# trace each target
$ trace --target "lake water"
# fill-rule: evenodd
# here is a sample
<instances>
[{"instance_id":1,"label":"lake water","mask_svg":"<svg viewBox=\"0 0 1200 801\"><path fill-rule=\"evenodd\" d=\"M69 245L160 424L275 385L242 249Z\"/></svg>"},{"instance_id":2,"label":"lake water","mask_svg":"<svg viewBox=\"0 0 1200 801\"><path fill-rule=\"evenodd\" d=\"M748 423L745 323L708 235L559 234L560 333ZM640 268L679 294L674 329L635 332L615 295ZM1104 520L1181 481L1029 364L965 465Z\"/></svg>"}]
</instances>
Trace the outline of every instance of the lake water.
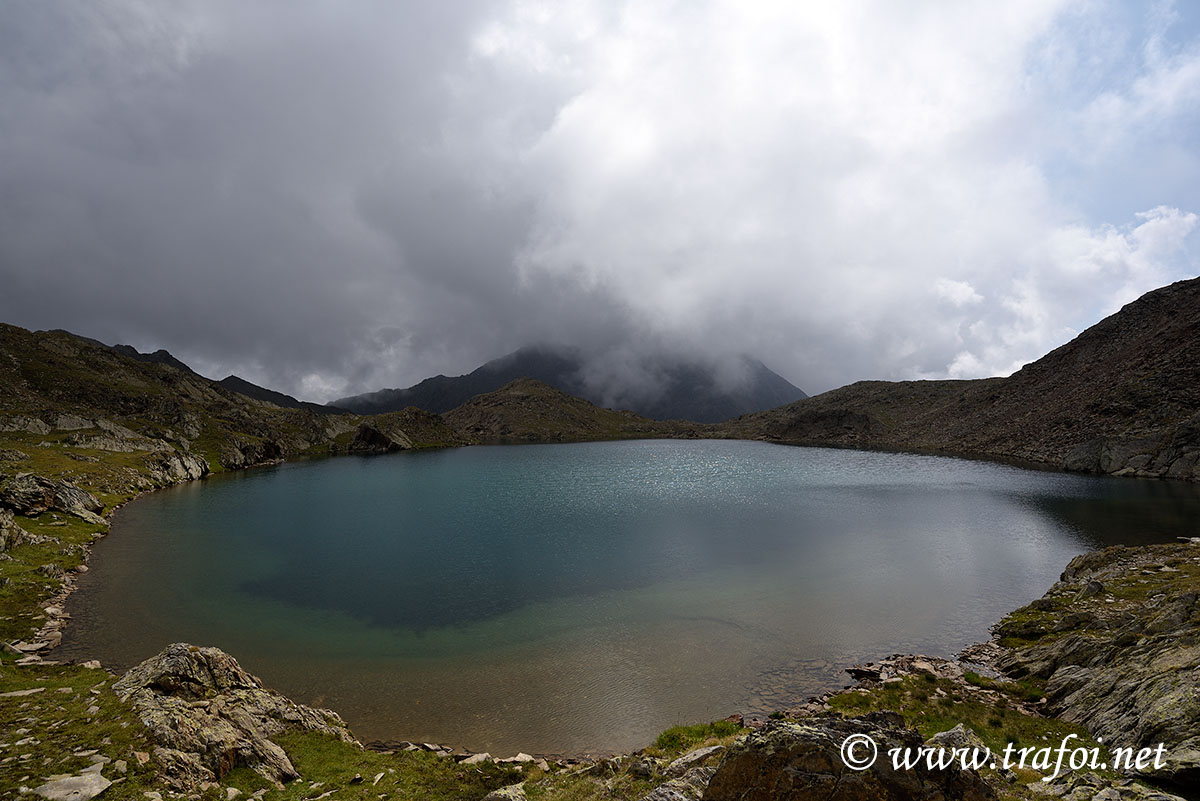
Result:
<instances>
[{"instance_id":1,"label":"lake water","mask_svg":"<svg viewBox=\"0 0 1200 801\"><path fill-rule=\"evenodd\" d=\"M839 670L852 662L910 650L948 655L981 638L1001 615L1043 594L1072 556L1091 548L1200 535L1200 490L1190 485L1070 475L940 457L795 447L736 441L640 441L604 443L470 448L285 464L196 482L151 494L120 510L70 601L64 653L123 670L177 640L221 647L267 683L295 699L339 711L362 738L441 742L494 753L615 751L640 747L671 725L771 709L849 681Z\"/></svg>"}]
</instances>

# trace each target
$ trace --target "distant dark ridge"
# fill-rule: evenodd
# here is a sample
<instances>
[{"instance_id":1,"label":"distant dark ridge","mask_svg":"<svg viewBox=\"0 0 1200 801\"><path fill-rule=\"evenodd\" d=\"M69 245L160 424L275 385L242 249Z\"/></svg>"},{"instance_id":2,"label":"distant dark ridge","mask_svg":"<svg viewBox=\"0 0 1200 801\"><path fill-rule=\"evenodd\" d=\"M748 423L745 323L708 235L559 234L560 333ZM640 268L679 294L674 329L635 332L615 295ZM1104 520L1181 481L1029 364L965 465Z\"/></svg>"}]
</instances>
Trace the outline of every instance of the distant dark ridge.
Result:
<instances>
[{"instance_id":1,"label":"distant dark ridge","mask_svg":"<svg viewBox=\"0 0 1200 801\"><path fill-rule=\"evenodd\" d=\"M87 337L62 329L55 329L45 332L36 333L63 334L93 345L110 350L125 356L144 362L165 364L190 374L196 374L191 368L164 349L159 349L152 353L142 353L132 346L123 344L109 345L93 338Z\"/></svg>"},{"instance_id":2,"label":"distant dark ridge","mask_svg":"<svg viewBox=\"0 0 1200 801\"><path fill-rule=\"evenodd\" d=\"M231 375L216 382L230 390L254 399L271 403L284 408L304 409L324 414L346 414L351 412L333 405L323 405L310 402L301 401L289 395L262 387L245 380L235 375Z\"/></svg>"},{"instance_id":3,"label":"distant dark ridge","mask_svg":"<svg viewBox=\"0 0 1200 801\"><path fill-rule=\"evenodd\" d=\"M605 398L582 380L583 359L576 350L532 345L491 361L468 374L456 377L436 376L404 389L386 389L334 401L333 405L362 415L394 411L413 406L437 413L449 412L478 395L495 391L517 379L531 378L598 405L605 405ZM716 422L751 412L772 408L806 397L804 392L756 360L745 358L743 365L749 378L743 386L731 389L721 387L712 368L699 363L675 362L664 364L659 371L666 389L657 396L641 398L633 397L621 405L644 417L657 420L687 420L699 422Z\"/></svg>"},{"instance_id":4,"label":"distant dark ridge","mask_svg":"<svg viewBox=\"0 0 1200 801\"><path fill-rule=\"evenodd\" d=\"M111 346L111 350L121 354L141 361L168 365L185 372L195 374L191 368L164 349L157 350L152 353L142 353L131 346L122 344Z\"/></svg>"}]
</instances>

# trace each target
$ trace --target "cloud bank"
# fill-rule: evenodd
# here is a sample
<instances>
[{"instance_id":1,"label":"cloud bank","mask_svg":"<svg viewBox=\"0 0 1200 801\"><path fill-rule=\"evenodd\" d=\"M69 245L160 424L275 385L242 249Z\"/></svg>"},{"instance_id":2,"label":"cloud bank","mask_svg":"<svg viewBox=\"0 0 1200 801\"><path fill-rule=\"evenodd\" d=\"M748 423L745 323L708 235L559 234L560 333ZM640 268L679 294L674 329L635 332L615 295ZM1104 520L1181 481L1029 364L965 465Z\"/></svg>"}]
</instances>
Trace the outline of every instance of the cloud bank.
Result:
<instances>
[{"instance_id":1,"label":"cloud bank","mask_svg":"<svg viewBox=\"0 0 1200 801\"><path fill-rule=\"evenodd\" d=\"M752 354L812 394L861 378L972 377L1010 373L1152 287L1198 274L1200 193L1200 27L1190 7L1099 2L919 3L850 2L812 9L785 2L343 3L325 2L28 2L6 4L0 32L0 320L30 327L59 327L144 348L165 347L209 375L230 373L315 401L460 372L531 341L583 346L608 370L642 353Z\"/></svg>"}]
</instances>

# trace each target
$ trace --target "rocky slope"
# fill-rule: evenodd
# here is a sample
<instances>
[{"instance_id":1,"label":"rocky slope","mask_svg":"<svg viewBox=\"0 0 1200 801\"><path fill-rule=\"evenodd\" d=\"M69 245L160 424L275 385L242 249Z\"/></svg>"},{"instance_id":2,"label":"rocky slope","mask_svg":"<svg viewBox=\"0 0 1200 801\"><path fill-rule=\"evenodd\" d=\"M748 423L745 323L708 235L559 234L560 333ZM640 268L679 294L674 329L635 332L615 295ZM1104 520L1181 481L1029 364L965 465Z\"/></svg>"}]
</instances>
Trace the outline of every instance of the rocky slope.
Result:
<instances>
[{"instance_id":1,"label":"rocky slope","mask_svg":"<svg viewBox=\"0 0 1200 801\"><path fill-rule=\"evenodd\" d=\"M707 426L679 421L657 421L641 417L631 412L600 408L583 399L571 396L540 381L532 379L518 379L493 392L477 396L441 416L448 426L468 441L484 443L550 442L672 437L692 437L708 431Z\"/></svg>"},{"instance_id":2,"label":"rocky slope","mask_svg":"<svg viewBox=\"0 0 1200 801\"><path fill-rule=\"evenodd\" d=\"M861 382L766 412L742 417L721 427L726 435L804 444L919 450L1028 460L1070 470L1200 480L1200 279L1191 279L1150 292L1010 377L967 381Z\"/></svg>"},{"instance_id":3,"label":"rocky slope","mask_svg":"<svg viewBox=\"0 0 1200 801\"><path fill-rule=\"evenodd\" d=\"M1115 547L1077 557L1043 598L1007 617L996 630L1008 650L998 665L1012 677L1031 676L1046 683L1045 711L1081 725L1110 744L1140 748L1166 744L1165 769L1156 772L1157 778L1194 791L1200 790L1200 547L1192 543L1131 548Z\"/></svg>"},{"instance_id":4,"label":"rocky slope","mask_svg":"<svg viewBox=\"0 0 1200 801\"><path fill-rule=\"evenodd\" d=\"M287 409L237 393L172 362L139 358L63 332L33 332L0 323L0 431L39 447L99 452L140 453L157 460L175 454L200 456L213 469L242 467L262 461L320 451L354 428L352 417Z\"/></svg>"},{"instance_id":5,"label":"rocky slope","mask_svg":"<svg viewBox=\"0 0 1200 801\"><path fill-rule=\"evenodd\" d=\"M323 414L352 414L348 410L329 405L323 405L299 400L292 396L262 387L239 377L235 375L231 375L217 382L224 387L242 395L258 400L267 402L283 408L304 409Z\"/></svg>"},{"instance_id":6,"label":"rocky slope","mask_svg":"<svg viewBox=\"0 0 1200 801\"><path fill-rule=\"evenodd\" d=\"M435 376L405 389L387 389L337 400L333 405L366 414L394 411L411 405L437 413L448 412L478 395L492 392L517 379L532 378L600 406L615 406L655 420L682 420L716 422L750 412L771 408L805 397L805 393L755 359L743 357L737 366L742 374L739 381L722 381L715 366L694 360L659 358L628 366L629 371L646 375L635 387L630 381L588 379L585 358L573 348L527 347L486 363L469 374L455 377Z\"/></svg>"}]
</instances>

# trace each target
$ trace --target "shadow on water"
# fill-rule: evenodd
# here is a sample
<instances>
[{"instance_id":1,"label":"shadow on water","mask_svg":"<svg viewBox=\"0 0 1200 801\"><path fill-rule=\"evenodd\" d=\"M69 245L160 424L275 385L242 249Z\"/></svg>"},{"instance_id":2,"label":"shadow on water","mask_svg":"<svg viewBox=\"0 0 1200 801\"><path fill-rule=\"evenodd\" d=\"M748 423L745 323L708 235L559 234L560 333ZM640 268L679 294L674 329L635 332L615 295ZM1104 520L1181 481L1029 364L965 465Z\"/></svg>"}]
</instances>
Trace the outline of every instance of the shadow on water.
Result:
<instances>
[{"instance_id":1,"label":"shadow on water","mask_svg":"<svg viewBox=\"0 0 1200 801\"><path fill-rule=\"evenodd\" d=\"M1020 496L1046 518L1079 537L1088 550L1116 545L1140 545L1174 541L1178 537L1200 536L1200 486L1186 482L1105 477L1086 477L1084 482L1061 494L1031 494Z\"/></svg>"}]
</instances>

